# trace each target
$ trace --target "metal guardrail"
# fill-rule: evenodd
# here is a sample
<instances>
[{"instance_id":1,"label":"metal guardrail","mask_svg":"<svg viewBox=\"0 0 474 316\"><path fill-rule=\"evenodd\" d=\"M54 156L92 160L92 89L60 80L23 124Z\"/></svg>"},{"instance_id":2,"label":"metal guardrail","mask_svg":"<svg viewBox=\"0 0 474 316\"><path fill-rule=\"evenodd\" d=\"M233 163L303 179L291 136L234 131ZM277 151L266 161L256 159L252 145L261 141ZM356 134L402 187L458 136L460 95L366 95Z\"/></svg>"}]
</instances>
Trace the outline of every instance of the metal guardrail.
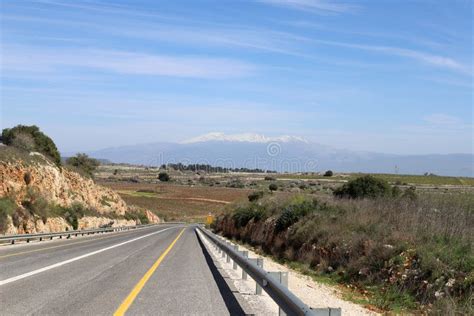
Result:
<instances>
[{"instance_id":1,"label":"metal guardrail","mask_svg":"<svg viewBox=\"0 0 474 316\"><path fill-rule=\"evenodd\" d=\"M62 237L70 238L73 236L81 236L99 233L113 232L144 228L152 226L168 224L183 224L183 222L163 222L165 223L150 224L130 226L110 227L82 230L76 230L59 232L49 233L27 234L8 235L4 235L0 236L0 243L9 242L14 245L15 241L25 240L28 242L31 240L39 239L41 241L44 239L53 239L54 237L58 237L62 240Z\"/></svg>"},{"instance_id":2,"label":"metal guardrail","mask_svg":"<svg viewBox=\"0 0 474 316\"><path fill-rule=\"evenodd\" d=\"M310 308L284 286L269 272L260 267L256 261L246 257L233 246L220 239L219 237L201 226L197 228L218 247L224 252L253 279L260 287L264 289L267 293L287 315L310 315L314 316L318 314Z\"/></svg>"}]
</instances>

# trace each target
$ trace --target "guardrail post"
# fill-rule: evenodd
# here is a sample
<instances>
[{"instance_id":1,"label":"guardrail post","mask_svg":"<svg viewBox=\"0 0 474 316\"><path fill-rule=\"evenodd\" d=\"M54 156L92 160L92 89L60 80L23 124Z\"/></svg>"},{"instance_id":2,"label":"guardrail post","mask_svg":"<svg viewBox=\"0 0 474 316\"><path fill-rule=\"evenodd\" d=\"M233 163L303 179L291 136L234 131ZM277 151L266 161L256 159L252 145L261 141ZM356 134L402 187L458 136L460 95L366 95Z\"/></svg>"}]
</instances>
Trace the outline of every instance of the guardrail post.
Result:
<instances>
[{"instance_id":1,"label":"guardrail post","mask_svg":"<svg viewBox=\"0 0 474 316\"><path fill-rule=\"evenodd\" d=\"M269 274L277 280L279 281L279 283L286 287L288 287L288 272L282 272L278 271L280 272L268 272ZM286 316L286 314L280 307L279 310L279 316Z\"/></svg>"},{"instance_id":2,"label":"guardrail post","mask_svg":"<svg viewBox=\"0 0 474 316\"><path fill-rule=\"evenodd\" d=\"M236 270L237 268L237 263L234 259L233 261L233 269ZM238 245L234 245L234 250L238 252L239 251L239 247Z\"/></svg>"},{"instance_id":3,"label":"guardrail post","mask_svg":"<svg viewBox=\"0 0 474 316\"><path fill-rule=\"evenodd\" d=\"M257 266L263 269L263 258L249 258L248 260L251 262L255 263ZM256 290L255 294L260 295L262 294L262 287L256 281Z\"/></svg>"},{"instance_id":4,"label":"guardrail post","mask_svg":"<svg viewBox=\"0 0 474 316\"><path fill-rule=\"evenodd\" d=\"M247 280L247 274L245 270L243 268L242 270L242 280ZM241 251L242 255L246 258L248 258L248 251Z\"/></svg>"},{"instance_id":5,"label":"guardrail post","mask_svg":"<svg viewBox=\"0 0 474 316\"><path fill-rule=\"evenodd\" d=\"M229 254L226 253L226 262L229 263L230 263L230 259L231 259L229 255ZM229 242L227 242L227 245L231 247L232 247L232 244Z\"/></svg>"}]
</instances>

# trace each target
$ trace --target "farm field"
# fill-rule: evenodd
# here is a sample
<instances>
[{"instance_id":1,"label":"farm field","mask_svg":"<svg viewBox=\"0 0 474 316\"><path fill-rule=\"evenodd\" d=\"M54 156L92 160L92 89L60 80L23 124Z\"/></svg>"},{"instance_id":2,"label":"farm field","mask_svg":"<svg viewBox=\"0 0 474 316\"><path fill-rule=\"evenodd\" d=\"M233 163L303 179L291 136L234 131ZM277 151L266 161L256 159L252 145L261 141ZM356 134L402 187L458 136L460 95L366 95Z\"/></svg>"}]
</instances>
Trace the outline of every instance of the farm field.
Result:
<instances>
[{"instance_id":1,"label":"farm field","mask_svg":"<svg viewBox=\"0 0 474 316\"><path fill-rule=\"evenodd\" d=\"M445 186L474 186L474 178L464 177L452 177L432 175L409 175L387 174L370 174L372 175L385 180L392 184L409 185L422 185ZM324 177L323 175L313 174L280 174L275 177L278 179L291 179L310 180L339 181L345 181L353 179L366 174L360 173L346 173L342 174L336 174L332 177Z\"/></svg>"},{"instance_id":2,"label":"farm field","mask_svg":"<svg viewBox=\"0 0 474 316\"><path fill-rule=\"evenodd\" d=\"M205 220L206 216L210 213L214 215L221 213L229 203L241 200L246 200L248 194L252 191L247 189L208 187L202 186L194 187L170 184L125 183L109 182L101 182L100 184L111 188L117 191L122 198L129 204L149 209L166 221L184 220L190 222L200 222Z\"/></svg>"}]
</instances>

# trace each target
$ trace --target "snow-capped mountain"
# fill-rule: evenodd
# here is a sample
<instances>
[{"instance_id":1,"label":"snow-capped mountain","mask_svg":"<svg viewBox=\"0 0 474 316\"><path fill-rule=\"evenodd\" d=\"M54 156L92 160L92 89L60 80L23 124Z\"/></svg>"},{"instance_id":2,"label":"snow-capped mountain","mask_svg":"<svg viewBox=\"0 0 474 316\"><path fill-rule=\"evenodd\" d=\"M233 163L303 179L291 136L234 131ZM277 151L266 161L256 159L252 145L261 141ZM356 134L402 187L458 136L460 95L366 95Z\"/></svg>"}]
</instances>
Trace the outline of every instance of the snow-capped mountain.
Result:
<instances>
[{"instance_id":1,"label":"snow-capped mountain","mask_svg":"<svg viewBox=\"0 0 474 316\"><path fill-rule=\"evenodd\" d=\"M470 154L430 155L398 155L344 150L308 141L301 137L289 136L269 137L262 135L249 133L228 135L223 133L210 133L178 143L153 143L110 148L87 153L93 157L118 162L156 166L163 164L181 162L185 164L199 163L234 168L255 168L285 172L325 171L329 169L342 172L359 172L421 174L428 172L441 175L462 176L474 176L474 155Z\"/></svg>"},{"instance_id":2,"label":"snow-capped mountain","mask_svg":"<svg viewBox=\"0 0 474 316\"><path fill-rule=\"evenodd\" d=\"M232 134L226 134L219 132L213 132L207 134L192 138L181 142L181 144L186 144L206 142L213 141L241 142L259 143L280 142L286 143L289 142L299 142L308 143L308 141L302 137L283 135L285 136L272 137L268 137L264 135L252 133Z\"/></svg>"}]
</instances>

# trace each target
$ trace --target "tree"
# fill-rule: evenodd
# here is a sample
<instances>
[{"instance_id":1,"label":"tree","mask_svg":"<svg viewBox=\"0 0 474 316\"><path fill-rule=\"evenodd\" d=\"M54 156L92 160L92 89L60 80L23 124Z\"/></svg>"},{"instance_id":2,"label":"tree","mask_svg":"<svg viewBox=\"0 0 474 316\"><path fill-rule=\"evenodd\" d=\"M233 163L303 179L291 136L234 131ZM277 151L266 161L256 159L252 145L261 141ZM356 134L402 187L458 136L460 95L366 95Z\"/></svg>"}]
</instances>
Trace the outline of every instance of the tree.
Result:
<instances>
[{"instance_id":1,"label":"tree","mask_svg":"<svg viewBox=\"0 0 474 316\"><path fill-rule=\"evenodd\" d=\"M6 145L11 146L31 152L36 151L44 155L53 160L56 165L61 166L61 159L60 154L55 144L52 139L40 131L38 127L34 125L30 126L20 125L14 126L16 127L3 129L1 138L3 143Z\"/></svg>"},{"instance_id":2,"label":"tree","mask_svg":"<svg viewBox=\"0 0 474 316\"><path fill-rule=\"evenodd\" d=\"M269 185L269 190L273 192L273 191L277 191L278 189L278 188L277 184L273 183Z\"/></svg>"},{"instance_id":3,"label":"tree","mask_svg":"<svg viewBox=\"0 0 474 316\"><path fill-rule=\"evenodd\" d=\"M341 198L350 198L354 199L365 198L375 198L387 196L391 196L392 192L390 185L384 180L369 175L365 175L367 176L359 177L350 181L342 186L338 188L333 192L334 196Z\"/></svg>"},{"instance_id":4,"label":"tree","mask_svg":"<svg viewBox=\"0 0 474 316\"><path fill-rule=\"evenodd\" d=\"M66 165L72 166L78 169L78 171L92 178L94 173L94 172L100 164L98 160L91 158L87 155L83 153L78 153L76 156L68 158L66 161Z\"/></svg>"},{"instance_id":5,"label":"tree","mask_svg":"<svg viewBox=\"0 0 474 316\"><path fill-rule=\"evenodd\" d=\"M164 172L160 172L158 176L158 179L162 182L168 182L170 179L170 177L168 173Z\"/></svg>"},{"instance_id":6,"label":"tree","mask_svg":"<svg viewBox=\"0 0 474 316\"><path fill-rule=\"evenodd\" d=\"M325 177L332 177L333 175L333 171L331 170L327 170L324 174Z\"/></svg>"}]
</instances>

